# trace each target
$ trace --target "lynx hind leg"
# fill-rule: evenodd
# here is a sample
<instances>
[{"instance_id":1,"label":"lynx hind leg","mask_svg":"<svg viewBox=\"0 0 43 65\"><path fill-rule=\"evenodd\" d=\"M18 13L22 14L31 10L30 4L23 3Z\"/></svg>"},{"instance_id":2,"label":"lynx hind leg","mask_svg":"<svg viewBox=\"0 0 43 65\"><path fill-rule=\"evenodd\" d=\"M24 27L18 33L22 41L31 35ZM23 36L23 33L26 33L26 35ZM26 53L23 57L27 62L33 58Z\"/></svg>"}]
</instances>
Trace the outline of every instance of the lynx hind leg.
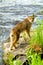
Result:
<instances>
[{"instance_id":1,"label":"lynx hind leg","mask_svg":"<svg viewBox=\"0 0 43 65\"><path fill-rule=\"evenodd\" d=\"M12 34L11 32L10 37L10 48L12 51L12 49L17 47L15 45L17 40L17 35L16 34Z\"/></svg>"}]
</instances>

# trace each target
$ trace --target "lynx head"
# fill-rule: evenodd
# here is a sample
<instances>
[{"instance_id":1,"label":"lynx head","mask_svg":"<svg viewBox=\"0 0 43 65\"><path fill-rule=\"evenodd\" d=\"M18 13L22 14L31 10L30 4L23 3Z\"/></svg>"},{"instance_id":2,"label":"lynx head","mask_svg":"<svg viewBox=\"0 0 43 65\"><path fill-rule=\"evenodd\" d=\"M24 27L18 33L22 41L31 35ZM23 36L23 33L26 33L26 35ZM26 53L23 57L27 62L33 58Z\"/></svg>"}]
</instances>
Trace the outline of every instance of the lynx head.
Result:
<instances>
[{"instance_id":1,"label":"lynx head","mask_svg":"<svg viewBox=\"0 0 43 65\"><path fill-rule=\"evenodd\" d=\"M30 23L33 23L35 17L34 14L32 16L28 16L28 19Z\"/></svg>"}]
</instances>

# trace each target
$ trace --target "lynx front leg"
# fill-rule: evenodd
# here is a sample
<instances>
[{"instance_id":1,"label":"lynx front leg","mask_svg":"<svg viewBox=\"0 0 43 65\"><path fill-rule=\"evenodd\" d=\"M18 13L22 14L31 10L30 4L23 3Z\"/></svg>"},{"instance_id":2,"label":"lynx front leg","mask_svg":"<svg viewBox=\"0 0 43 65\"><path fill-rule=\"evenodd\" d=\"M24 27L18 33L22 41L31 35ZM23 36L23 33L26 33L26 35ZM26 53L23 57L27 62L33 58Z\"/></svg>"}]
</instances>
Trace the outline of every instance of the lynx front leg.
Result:
<instances>
[{"instance_id":1,"label":"lynx front leg","mask_svg":"<svg viewBox=\"0 0 43 65\"><path fill-rule=\"evenodd\" d=\"M28 39L29 41L31 37L30 34L30 28L28 27L27 26L26 31L28 35Z\"/></svg>"},{"instance_id":2,"label":"lynx front leg","mask_svg":"<svg viewBox=\"0 0 43 65\"><path fill-rule=\"evenodd\" d=\"M30 38L31 38L30 34L30 30L26 29L26 31Z\"/></svg>"}]
</instances>

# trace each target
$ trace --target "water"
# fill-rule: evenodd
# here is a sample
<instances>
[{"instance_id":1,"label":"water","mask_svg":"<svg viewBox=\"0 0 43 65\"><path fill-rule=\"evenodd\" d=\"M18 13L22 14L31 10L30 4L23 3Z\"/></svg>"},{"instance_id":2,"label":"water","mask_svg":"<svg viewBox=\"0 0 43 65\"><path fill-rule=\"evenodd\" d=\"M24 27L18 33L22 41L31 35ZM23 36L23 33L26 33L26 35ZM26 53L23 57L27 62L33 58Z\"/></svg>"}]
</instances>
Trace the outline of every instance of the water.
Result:
<instances>
[{"instance_id":1,"label":"water","mask_svg":"<svg viewBox=\"0 0 43 65\"><path fill-rule=\"evenodd\" d=\"M33 13L37 15L36 19L43 19L43 15L41 15L38 13L41 9L43 12L43 6L41 5L39 6L38 4L37 6L33 5L16 5L14 6L6 6L0 7L0 41L2 41L8 38L11 28L16 24L16 20L17 22L21 20L22 20L29 15L32 15Z\"/></svg>"},{"instance_id":2,"label":"water","mask_svg":"<svg viewBox=\"0 0 43 65\"><path fill-rule=\"evenodd\" d=\"M15 5L13 6L6 6L0 7L0 43L1 41L0 46L0 62L2 59L2 49L1 45L2 47L2 42L8 38L10 33L10 31L16 23L18 23L18 21L21 21L22 20L29 15L32 15L33 13L38 16L35 18L35 22L37 18L38 19L41 19L39 20L43 19L43 6L41 5ZM34 24L33 27L35 27ZM40 12L40 13L39 14L39 12ZM16 22L16 21L17 21L17 22Z\"/></svg>"}]
</instances>

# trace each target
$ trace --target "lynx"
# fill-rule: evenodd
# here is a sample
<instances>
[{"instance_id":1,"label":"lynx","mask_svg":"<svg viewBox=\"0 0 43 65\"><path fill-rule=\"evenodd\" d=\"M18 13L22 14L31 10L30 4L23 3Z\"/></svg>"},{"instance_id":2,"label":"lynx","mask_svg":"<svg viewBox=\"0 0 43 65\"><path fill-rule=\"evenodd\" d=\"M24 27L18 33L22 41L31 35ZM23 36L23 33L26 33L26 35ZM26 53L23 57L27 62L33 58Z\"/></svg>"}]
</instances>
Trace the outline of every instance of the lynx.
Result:
<instances>
[{"instance_id":1,"label":"lynx","mask_svg":"<svg viewBox=\"0 0 43 65\"><path fill-rule=\"evenodd\" d=\"M26 30L26 31L28 34L30 38L30 29L32 24L34 20L34 15L30 16L29 16L22 21L15 25L13 29L11 30L10 35L10 49L12 50L14 46L16 49L16 44L19 38L21 32L25 30Z\"/></svg>"}]
</instances>

